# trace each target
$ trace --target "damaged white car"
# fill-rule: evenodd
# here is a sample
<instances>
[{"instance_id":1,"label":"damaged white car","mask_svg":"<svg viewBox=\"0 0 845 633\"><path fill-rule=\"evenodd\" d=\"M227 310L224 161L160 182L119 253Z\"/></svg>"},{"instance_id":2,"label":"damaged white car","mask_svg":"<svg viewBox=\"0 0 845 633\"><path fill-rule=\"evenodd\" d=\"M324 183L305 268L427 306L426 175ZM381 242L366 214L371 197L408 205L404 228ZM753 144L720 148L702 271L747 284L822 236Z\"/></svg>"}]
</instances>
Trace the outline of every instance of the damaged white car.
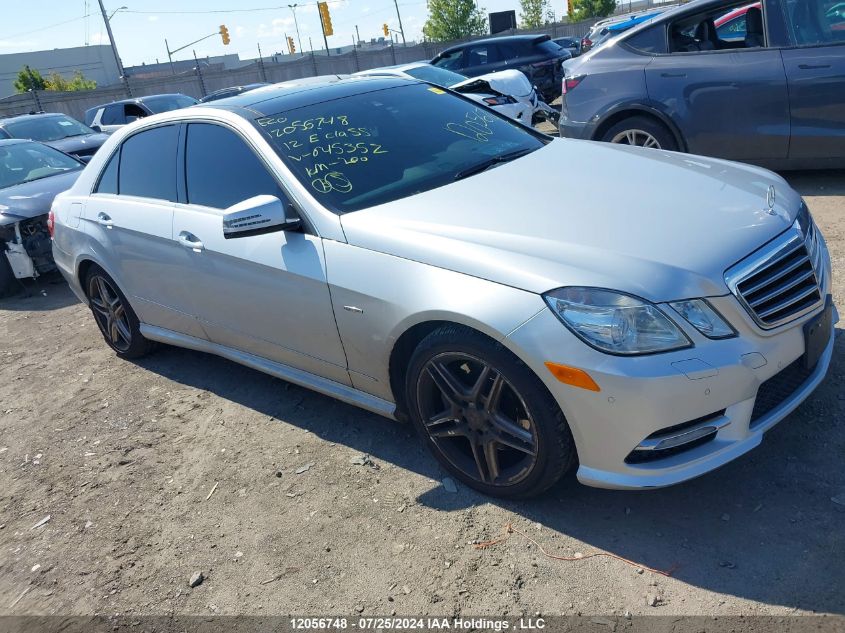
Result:
<instances>
[{"instance_id":1,"label":"damaged white car","mask_svg":"<svg viewBox=\"0 0 845 633\"><path fill-rule=\"evenodd\" d=\"M0 297L10 294L20 279L37 277L42 274L55 270L51 249L50 230L48 223L48 215L55 195L71 188L85 165L71 156L37 142L17 139L0 140Z\"/></svg>"},{"instance_id":2,"label":"damaged white car","mask_svg":"<svg viewBox=\"0 0 845 633\"><path fill-rule=\"evenodd\" d=\"M537 120L546 120L556 123L559 119L559 112L543 101L524 73L515 69L500 71L473 77L469 77L453 71L437 67L425 62L415 62L407 64L361 71L352 76L388 76L409 77L442 86L480 102L515 120L531 125Z\"/></svg>"}]
</instances>

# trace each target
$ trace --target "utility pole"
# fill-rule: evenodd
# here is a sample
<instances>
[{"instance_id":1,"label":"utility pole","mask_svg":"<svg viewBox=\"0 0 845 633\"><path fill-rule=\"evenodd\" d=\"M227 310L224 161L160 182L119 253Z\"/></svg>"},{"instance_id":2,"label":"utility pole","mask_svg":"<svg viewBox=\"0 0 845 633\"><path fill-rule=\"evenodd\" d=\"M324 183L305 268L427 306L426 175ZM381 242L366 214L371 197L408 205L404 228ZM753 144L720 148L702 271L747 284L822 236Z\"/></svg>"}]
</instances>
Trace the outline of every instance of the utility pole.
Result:
<instances>
[{"instance_id":1,"label":"utility pole","mask_svg":"<svg viewBox=\"0 0 845 633\"><path fill-rule=\"evenodd\" d=\"M401 17L398 6L398 0L393 0L396 8L397 17L399 22L400 30L403 42L403 46L407 46L405 38L404 30L402 24Z\"/></svg>"},{"instance_id":2,"label":"utility pole","mask_svg":"<svg viewBox=\"0 0 845 633\"><path fill-rule=\"evenodd\" d=\"M172 59L171 51L170 51L168 42L166 38L165 39L166 48L167 52L170 66L172 74L175 75L175 70Z\"/></svg>"},{"instance_id":3,"label":"utility pole","mask_svg":"<svg viewBox=\"0 0 845 633\"><path fill-rule=\"evenodd\" d=\"M204 98L207 94L199 63L196 55L195 50L192 50L195 61L196 66L195 66L200 85L202 95Z\"/></svg>"},{"instance_id":4,"label":"utility pole","mask_svg":"<svg viewBox=\"0 0 845 633\"><path fill-rule=\"evenodd\" d=\"M264 66L263 55L261 51L260 44L257 44L259 55L258 61L259 63L259 67L264 82L266 83L267 81L266 71Z\"/></svg>"},{"instance_id":5,"label":"utility pole","mask_svg":"<svg viewBox=\"0 0 845 633\"><path fill-rule=\"evenodd\" d=\"M98 0L98 1L105 24L113 53L120 76L123 82L126 93L128 97L132 97L130 86L118 53L109 20L102 0Z\"/></svg>"},{"instance_id":6,"label":"utility pole","mask_svg":"<svg viewBox=\"0 0 845 633\"><path fill-rule=\"evenodd\" d=\"M358 27L359 26L355 25L356 34L357 42L359 42L361 41L359 32Z\"/></svg>"},{"instance_id":7,"label":"utility pole","mask_svg":"<svg viewBox=\"0 0 845 633\"><path fill-rule=\"evenodd\" d=\"M288 6L292 11L295 22L298 43L299 45L300 54L304 56L304 51L302 45L299 28L298 27L298 23L295 10L299 5L297 4L289 4Z\"/></svg>"}]
</instances>

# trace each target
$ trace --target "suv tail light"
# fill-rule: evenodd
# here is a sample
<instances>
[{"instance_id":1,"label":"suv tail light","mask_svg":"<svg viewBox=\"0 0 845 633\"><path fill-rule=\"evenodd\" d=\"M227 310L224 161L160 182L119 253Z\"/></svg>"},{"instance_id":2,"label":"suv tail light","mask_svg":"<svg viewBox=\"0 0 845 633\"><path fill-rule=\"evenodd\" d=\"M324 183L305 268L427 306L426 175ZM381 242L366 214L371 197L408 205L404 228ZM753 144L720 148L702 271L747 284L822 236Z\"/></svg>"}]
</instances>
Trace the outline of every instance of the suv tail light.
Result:
<instances>
[{"instance_id":1,"label":"suv tail light","mask_svg":"<svg viewBox=\"0 0 845 633\"><path fill-rule=\"evenodd\" d=\"M577 75L579 76L566 77L563 79L562 86L562 93L566 94L578 86L585 77L585 75Z\"/></svg>"},{"instance_id":2,"label":"suv tail light","mask_svg":"<svg viewBox=\"0 0 845 633\"><path fill-rule=\"evenodd\" d=\"M55 237L54 236L55 226L55 215L53 210L51 209L48 214L47 222L47 226L48 232L51 238Z\"/></svg>"}]
</instances>

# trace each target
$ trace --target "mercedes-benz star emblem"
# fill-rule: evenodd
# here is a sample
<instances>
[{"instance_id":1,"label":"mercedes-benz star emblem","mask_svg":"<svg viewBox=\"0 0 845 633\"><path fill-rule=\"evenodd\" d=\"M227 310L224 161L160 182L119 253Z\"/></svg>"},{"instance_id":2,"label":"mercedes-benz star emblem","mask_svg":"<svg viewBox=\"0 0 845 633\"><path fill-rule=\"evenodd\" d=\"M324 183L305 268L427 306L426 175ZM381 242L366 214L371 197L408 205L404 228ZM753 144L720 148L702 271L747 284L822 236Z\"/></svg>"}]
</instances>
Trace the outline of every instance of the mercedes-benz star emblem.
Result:
<instances>
[{"instance_id":1,"label":"mercedes-benz star emblem","mask_svg":"<svg viewBox=\"0 0 845 633\"><path fill-rule=\"evenodd\" d=\"M775 215L776 213L774 209L776 198L776 194L775 187L771 184L768 188L766 199L768 207L768 214Z\"/></svg>"}]
</instances>

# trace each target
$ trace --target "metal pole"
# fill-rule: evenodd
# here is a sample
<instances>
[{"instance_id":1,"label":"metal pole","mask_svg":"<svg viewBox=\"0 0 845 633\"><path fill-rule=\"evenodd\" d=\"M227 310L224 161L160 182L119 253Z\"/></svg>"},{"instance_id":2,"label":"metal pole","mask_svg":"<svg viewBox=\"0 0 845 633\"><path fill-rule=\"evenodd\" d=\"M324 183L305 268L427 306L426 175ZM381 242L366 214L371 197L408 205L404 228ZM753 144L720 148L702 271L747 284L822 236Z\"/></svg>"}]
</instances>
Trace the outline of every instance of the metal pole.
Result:
<instances>
[{"instance_id":1,"label":"metal pole","mask_svg":"<svg viewBox=\"0 0 845 633\"><path fill-rule=\"evenodd\" d=\"M30 92L32 92L36 106L36 112L43 112L43 107L41 103L39 98L38 91L35 89L30 89Z\"/></svg>"},{"instance_id":2,"label":"metal pole","mask_svg":"<svg viewBox=\"0 0 845 633\"><path fill-rule=\"evenodd\" d=\"M357 45L353 37L353 50L355 58L356 70L356 71L360 71L360 65L358 56Z\"/></svg>"},{"instance_id":3,"label":"metal pole","mask_svg":"<svg viewBox=\"0 0 845 633\"><path fill-rule=\"evenodd\" d=\"M291 4L293 5L288 5L292 12L295 22L298 43L301 56L305 54L302 45L295 9L299 4Z\"/></svg>"},{"instance_id":4,"label":"metal pole","mask_svg":"<svg viewBox=\"0 0 845 633\"><path fill-rule=\"evenodd\" d=\"M175 75L175 70L172 59L171 51L170 51L168 42L166 38L165 37L165 42L168 55L169 62L172 74Z\"/></svg>"},{"instance_id":5,"label":"metal pole","mask_svg":"<svg viewBox=\"0 0 845 633\"><path fill-rule=\"evenodd\" d=\"M404 31L398 6L398 0L393 0L396 8L397 17L399 22L400 30L402 37L403 42L403 46L407 46L406 42L405 37Z\"/></svg>"},{"instance_id":6,"label":"metal pole","mask_svg":"<svg viewBox=\"0 0 845 633\"><path fill-rule=\"evenodd\" d=\"M390 34L390 39L391 45L390 45L392 56L394 66L397 62L396 60L395 45L392 31Z\"/></svg>"},{"instance_id":7,"label":"metal pole","mask_svg":"<svg viewBox=\"0 0 845 633\"><path fill-rule=\"evenodd\" d=\"M361 41L359 32L358 27L359 26L355 25L356 34L357 42L359 42Z\"/></svg>"},{"instance_id":8,"label":"metal pole","mask_svg":"<svg viewBox=\"0 0 845 633\"><path fill-rule=\"evenodd\" d=\"M267 80L266 71L264 66L263 57L260 47L260 44L257 44L259 55L259 66L263 80L266 84Z\"/></svg>"},{"instance_id":9,"label":"metal pole","mask_svg":"<svg viewBox=\"0 0 845 633\"><path fill-rule=\"evenodd\" d=\"M318 70L312 42L310 35L309 38L309 43L310 53L312 61L314 76L318 76Z\"/></svg>"},{"instance_id":10,"label":"metal pole","mask_svg":"<svg viewBox=\"0 0 845 633\"><path fill-rule=\"evenodd\" d=\"M207 95L207 92L204 83L198 60L194 49L192 51L195 61L196 66L195 66L200 85L201 91L203 97Z\"/></svg>"},{"instance_id":11,"label":"metal pole","mask_svg":"<svg viewBox=\"0 0 845 633\"><path fill-rule=\"evenodd\" d=\"M98 0L101 11L105 24L107 32L120 76L123 82L128 97L132 97L130 86L120 59L116 46L110 23L103 4L103 0Z\"/></svg>"}]
</instances>

